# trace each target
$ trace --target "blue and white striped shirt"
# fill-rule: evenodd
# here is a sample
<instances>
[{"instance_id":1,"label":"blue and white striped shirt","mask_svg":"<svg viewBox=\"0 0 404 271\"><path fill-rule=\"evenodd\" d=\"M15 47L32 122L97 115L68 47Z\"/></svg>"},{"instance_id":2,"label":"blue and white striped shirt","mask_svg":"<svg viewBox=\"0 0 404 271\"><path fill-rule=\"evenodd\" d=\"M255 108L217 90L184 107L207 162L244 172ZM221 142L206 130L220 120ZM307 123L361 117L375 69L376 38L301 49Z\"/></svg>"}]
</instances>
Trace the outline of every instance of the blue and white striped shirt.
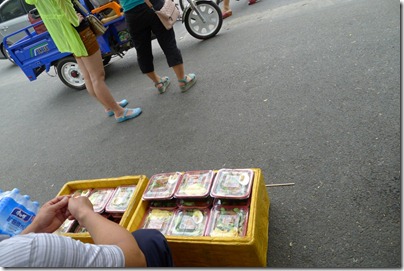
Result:
<instances>
[{"instance_id":1,"label":"blue and white striped shirt","mask_svg":"<svg viewBox=\"0 0 404 271\"><path fill-rule=\"evenodd\" d=\"M23 235L18 235L4 240L0 242L0 266L3 267L125 267L125 262L123 251L117 246L113 245L96 245L82 242L68 237L47 233L31 233Z\"/></svg>"}]
</instances>

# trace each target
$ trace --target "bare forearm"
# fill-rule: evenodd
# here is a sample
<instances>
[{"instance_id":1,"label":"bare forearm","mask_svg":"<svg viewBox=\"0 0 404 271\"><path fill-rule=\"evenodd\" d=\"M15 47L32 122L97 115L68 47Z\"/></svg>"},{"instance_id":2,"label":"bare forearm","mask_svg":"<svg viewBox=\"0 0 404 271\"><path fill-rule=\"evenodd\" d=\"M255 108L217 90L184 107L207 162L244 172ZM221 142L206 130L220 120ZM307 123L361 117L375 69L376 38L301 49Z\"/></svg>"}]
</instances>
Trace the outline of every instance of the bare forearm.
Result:
<instances>
[{"instance_id":1,"label":"bare forearm","mask_svg":"<svg viewBox=\"0 0 404 271\"><path fill-rule=\"evenodd\" d=\"M79 223L87 229L91 236L95 244L116 245L120 247L123 251L125 255L126 266L145 266L145 260L143 254L140 249L135 239L130 232L118 224L107 219L103 217L97 213L91 212L82 218L78 218Z\"/></svg>"}]
</instances>

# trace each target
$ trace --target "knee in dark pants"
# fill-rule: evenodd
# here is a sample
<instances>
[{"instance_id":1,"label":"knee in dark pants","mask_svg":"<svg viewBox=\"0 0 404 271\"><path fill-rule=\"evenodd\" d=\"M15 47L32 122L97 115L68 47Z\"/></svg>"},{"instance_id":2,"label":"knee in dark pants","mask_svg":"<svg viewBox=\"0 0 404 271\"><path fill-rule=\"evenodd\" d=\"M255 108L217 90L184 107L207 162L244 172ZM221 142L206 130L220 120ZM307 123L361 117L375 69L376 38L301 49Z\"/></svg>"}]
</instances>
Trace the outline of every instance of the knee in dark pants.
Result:
<instances>
[{"instance_id":1,"label":"knee in dark pants","mask_svg":"<svg viewBox=\"0 0 404 271\"><path fill-rule=\"evenodd\" d=\"M173 265L172 255L167 241L164 235L160 231L152 229L140 229L133 232L132 233L138 244L140 248L145 256L148 267L172 267Z\"/></svg>"}]
</instances>

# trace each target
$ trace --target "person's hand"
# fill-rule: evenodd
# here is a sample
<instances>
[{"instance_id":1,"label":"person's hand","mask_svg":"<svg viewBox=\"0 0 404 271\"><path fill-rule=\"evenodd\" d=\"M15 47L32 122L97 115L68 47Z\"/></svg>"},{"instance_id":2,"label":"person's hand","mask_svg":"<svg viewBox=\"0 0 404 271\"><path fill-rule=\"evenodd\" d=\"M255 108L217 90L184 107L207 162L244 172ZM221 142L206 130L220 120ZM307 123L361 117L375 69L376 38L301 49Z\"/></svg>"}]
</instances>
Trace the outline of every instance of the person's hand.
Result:
<instances>
[{"instance_id":1,"label":"person's hand","mask_svg":"<svg viewBox=\"0 0 404 271\"><path fill-rule=\"evenodd\" d=\"M59 196L49 201L42 206L39 210L33 221L22 233L34 232L39 233L37 232L46 233L51 233L57 230L62 224L66 219L70 217L70 213L67 208L68 206L69 196Z\"/></svg>"},{"instance_id":2,"label":"person's hand","mask_svg":"<svg viewBox=\"0 0 404 271\"><path fill-rule=\"evenodd\" d=\"M70 198L69 201L68 206L68 210L70 213L72 217L73 217L80 223L83 217L90 213L94 212L93 208L93 204L91 202L88 197L82 196L78 196L80 197Z\"/></svg>"},{"instance_id":3,"label":"person's hand","mask_svg":"<svg viewBox=\"0 0 404 271\"><path fill-rule=\"evenodd\" d=\"M84 19L83 15L81 13L77 12L78 20L79 18L79 23L81 23Z\"/></svg>"}]
</instances>

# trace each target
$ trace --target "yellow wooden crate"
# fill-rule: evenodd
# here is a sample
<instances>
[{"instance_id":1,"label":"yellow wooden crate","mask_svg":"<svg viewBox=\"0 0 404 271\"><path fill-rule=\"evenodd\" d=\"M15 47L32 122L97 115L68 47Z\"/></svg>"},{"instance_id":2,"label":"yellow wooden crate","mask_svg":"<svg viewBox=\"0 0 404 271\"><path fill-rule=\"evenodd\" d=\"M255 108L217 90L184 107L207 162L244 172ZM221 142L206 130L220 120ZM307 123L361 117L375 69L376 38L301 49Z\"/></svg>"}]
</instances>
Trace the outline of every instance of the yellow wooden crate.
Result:
<instances>
[{"instance_id":1,"label":"yellow wooden crate","mask_svg":"<svg viewBox=\"0 0 404 271\"><path fill-rule=\"evenodd\" d=\"M166 236L166 237L172 252L175 266L182 267L221 267L225 266L242 267L266 267L267 261L269 214L270 200L265 185L264 179L260 169L256 168L251 168L254 172L254 179L252 188L250 208L247 231L245 237L232 238L203 236L204 237ZM128 230L132 232L139 228L148 207L148 202L141 200L129 222Z\"/></svg>"},{"instance_id":2,"label":"yellow wooden crate","mask_svg":"<svg viewBox=\"0 0 404 271\"><path fill-rule=\"evenodd\" d=\"M75 191L79 189L100 188L115 188L119 186L132 185L136 185L135 191L131 198L127 209L124 213L121 219L119 224L126 229L141 199L148 182L148 178L142 174L138 176L125 176L113 178L98 179L86 180L82 180L67 182L62 188L58 194L58 196L63 195L68 195ZM77 240L88 243L94 243L89 233L65 233L61 235L72 237Z\"/></svg>"}]
</instances>

